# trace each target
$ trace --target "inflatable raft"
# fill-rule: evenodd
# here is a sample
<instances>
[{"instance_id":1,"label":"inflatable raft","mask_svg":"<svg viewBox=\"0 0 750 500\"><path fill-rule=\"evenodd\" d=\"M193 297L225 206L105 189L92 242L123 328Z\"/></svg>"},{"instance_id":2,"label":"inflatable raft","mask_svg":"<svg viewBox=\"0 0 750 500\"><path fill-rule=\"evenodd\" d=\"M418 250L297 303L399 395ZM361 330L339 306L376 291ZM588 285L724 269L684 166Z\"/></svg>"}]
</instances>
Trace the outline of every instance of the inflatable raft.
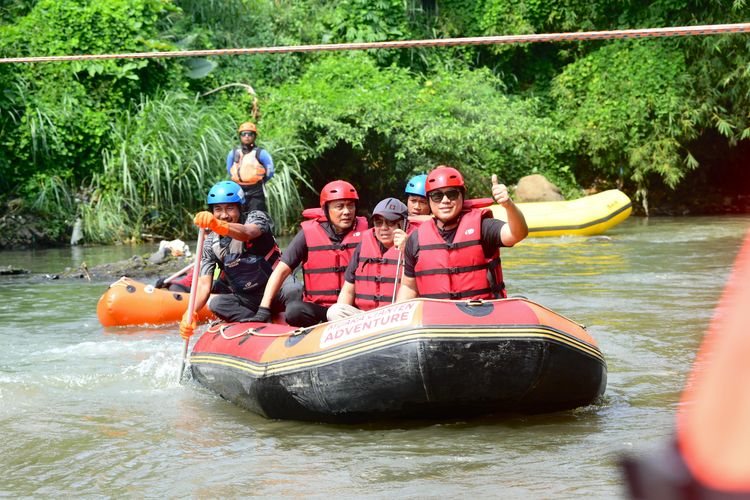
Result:
<instances>
[{"instance_id":1,"label":"inflatable raft","mask_svg":"<svg viewBox=\"0 0 750 500\"><path fill-rule=\"evenodd\" d=\"M97 305L97 315L101 324L105 327L148 324L152 325L179 322L187 309L189 294L169 291L165 289L158 289L127 277L123 277L111 285L100 298ZM215 318L205 306L199 313L197 321L204 321Z\"/></svg>"},{"instance_id":2,"label":"inflatable raft","mask_svg":"<svg viewBox=\"0 0 750 500\"><path fill-rule=\"evenodd\" d=\"M195 380L232 402L268 418L334 422L360 421L381 418L440 418L511 412L543 412L570 409L592 403L605 392L607 367L601 352L585 328L525 298L487 301L450 301L430 299L415 299L302 330L278 324L242 323L214 325L202 335L192 350L189 367Z\"/></svg>"},{"instance_id":3,"label":"inflatable raft","mask_svg":"<svg viewBox=\"0 0 750 500\"><path fill-rule=\"evenodd\" d=\"M600 234L608 230L625 220L631 214L632 206L630 198L621 191L614 189L577 199L568 201L525 203L517 203L528 223L530 237L540 237L570 235L577 235L588 236ZM505 209L498 205L493 205L491 209L495 218L503 220L507 220Z\"/></svg>"}]
</instances>

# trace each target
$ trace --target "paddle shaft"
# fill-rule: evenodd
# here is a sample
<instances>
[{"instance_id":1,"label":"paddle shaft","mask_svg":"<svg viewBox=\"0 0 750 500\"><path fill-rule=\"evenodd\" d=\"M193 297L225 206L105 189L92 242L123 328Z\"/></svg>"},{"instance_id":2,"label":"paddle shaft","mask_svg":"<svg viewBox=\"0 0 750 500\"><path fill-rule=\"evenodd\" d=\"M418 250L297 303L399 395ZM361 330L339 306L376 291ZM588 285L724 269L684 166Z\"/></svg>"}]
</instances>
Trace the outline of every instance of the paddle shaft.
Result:
<instances>
[{"instance_id":1,"label":"paddle shaft","mask_svg":"<svg viewBox=\"0 0 750 500\"><path fill-rule=\"evenodd\" d=\"M393 294L392 299L392 304L395 303L397 292L401 267L403 252L403 250L399 249L399 253L397 261L396 273L395 277ZM406 231L408 224L408 217L404 218L403 227L403 231Z\"/></svg>"},{"instance_id":2,"label":"paddle shaft","mask_svg":"<svg viewBox=\"0 0 750 500\"><path fill-rule=\"evenodd\" d=\"M188 303L188 315L187 320L188 324L192 324L194 312L194 308L196 297L196 292L197 288L200 263L205 236L205 231L201 228L199 228L198 239L195 252L195 260L193 264L193 278L191 284L190 293ZM185 366L186 359L189 346L189 338L185 339L185 340L180 371L179 374L179 380L181 381Z\"/></svg>"},{"instance_id":3,"label":"paddle shaft","mask_svg":"<svg viewBox=\"0 0 750 500\"><path fill-rule=\"evenodd\" d=\"M168 284L178 277L188 272L193 265L195 264L191 263L186 266L182 269L171 275L165 279L164 279L163 283Z\"/></svg>"},{"instance_id":4,"label":"paddle shaft","mask_svg":"<svg viewBox=\"0 0 750 500\"><path fill-rule=\"evenodd\" d=\"M403 253L400 249L397 261L396 273L395 277L393 294L392 299L392 304L395 303L397 292L398 285L399 281L399 277L402 259L402 255Z\"/></svg>"}]
</instances>

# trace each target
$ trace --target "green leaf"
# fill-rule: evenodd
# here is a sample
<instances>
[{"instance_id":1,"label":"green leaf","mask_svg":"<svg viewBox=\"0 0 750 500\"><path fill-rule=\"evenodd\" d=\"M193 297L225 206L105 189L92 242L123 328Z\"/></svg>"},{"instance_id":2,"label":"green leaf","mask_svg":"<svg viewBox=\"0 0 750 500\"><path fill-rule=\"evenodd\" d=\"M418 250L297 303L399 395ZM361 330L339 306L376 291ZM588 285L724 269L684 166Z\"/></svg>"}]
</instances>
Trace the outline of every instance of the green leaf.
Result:
<instances>
[{"instance_id":1,"label":"green leaf","mask_svg":"<svg viewBox=\"0 0 750 500\"><path fill-rule=\"evenodd\" d=\"M212 60L201 58L191 58L184 61L185 66L188 68L187 77L193 79L199 79L203 78L213 71L218 65Z\"/></svg>"}]
</instances>

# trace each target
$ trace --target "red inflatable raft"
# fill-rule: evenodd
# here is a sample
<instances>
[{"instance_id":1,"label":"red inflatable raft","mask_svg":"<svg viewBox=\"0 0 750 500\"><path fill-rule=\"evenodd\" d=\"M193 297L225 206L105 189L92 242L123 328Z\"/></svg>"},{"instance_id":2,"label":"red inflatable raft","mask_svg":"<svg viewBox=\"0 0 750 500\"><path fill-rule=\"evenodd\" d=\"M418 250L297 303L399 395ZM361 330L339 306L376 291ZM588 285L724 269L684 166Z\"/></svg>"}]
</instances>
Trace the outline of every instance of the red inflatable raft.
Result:
<instances>
[{"instance_id":1,"label":"red inflatable raft","mask_svg":"<svg viewBox=\"0 0 750 500\"><path fill-rule=\"evenodd\" d=\"M98 301L97 308L97 315L101 324L106 327L149 324L154 325L179 322L187 309L189 294L169 291L165 289L157 289L153 287L126 277L122 278L111 285ZM215 318L205 306L199 313L198 320L204 321Z\"/></svg>"},{"instance_id":2,"label":"red inflatable raft","mask_svg":"<svg viewBox=\"0 0 750 500\"><path fill-rule=\"evenodd\" d=\"M232 402L268 418L320 421L350 421L392 417L436 418L506 412L543 412L568 409L592 403L605 392L607 366L598 346L582 326L524 298L486 301L455 301L416 299L302 330L284 325L253 323L218 324L210 328L195 344L190 358L192 375L198 382Z\"/></svg>"}]
</instances>

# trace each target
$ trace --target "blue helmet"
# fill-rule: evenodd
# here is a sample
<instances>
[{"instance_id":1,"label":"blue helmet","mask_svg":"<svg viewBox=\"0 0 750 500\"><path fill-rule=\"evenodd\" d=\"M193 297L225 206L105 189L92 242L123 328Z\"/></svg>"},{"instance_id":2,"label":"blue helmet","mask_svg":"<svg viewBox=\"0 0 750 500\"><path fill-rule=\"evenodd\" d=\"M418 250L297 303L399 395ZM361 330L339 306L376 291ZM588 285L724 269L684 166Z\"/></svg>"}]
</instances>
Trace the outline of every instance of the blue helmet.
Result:
<instances>
[{"instance_id":1,"label":"blue helmet","mask_svg":"<svg viewBox=\"0 0 750 500\"><path fill-rule=\"evenodd\" d=\"M221 181L213 186L208 193L207 202L208 205L227 203L236 203L243 205L245 201L244 191L240 185L232 181Z\"/></svg>"},{"instance_id":2,"label":"blue helmet","mask_svg":"<svg viewBox=\"0 0 750 500\"><path fill-rule=\"evenodd\" d=\"M426 197L425 185L427 177L427 174L422 174L412 177L408 182L405 191L406 195L415 195L419 196Z\"/></svg>"}]
</instances>

